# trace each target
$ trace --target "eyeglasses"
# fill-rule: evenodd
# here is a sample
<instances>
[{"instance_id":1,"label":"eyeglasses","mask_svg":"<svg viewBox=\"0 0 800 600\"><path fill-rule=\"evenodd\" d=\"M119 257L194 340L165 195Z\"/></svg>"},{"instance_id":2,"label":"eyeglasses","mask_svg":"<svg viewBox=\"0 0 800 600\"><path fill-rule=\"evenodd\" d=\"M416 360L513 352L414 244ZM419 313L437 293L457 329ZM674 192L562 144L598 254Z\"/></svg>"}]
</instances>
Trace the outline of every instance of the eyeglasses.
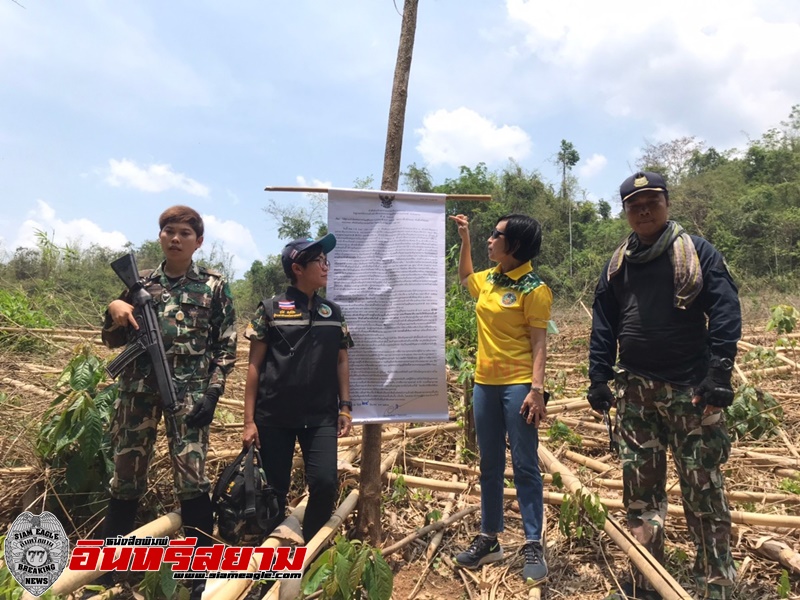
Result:
<instances>
[{"instance_id":1,"label":"eyeglasses","mask_svg":"<svg viewBox=\"0 0 800 600\"><path fill-rule=\"evenodd\" d=\"M491 233L490 235L491 239L497 239L501 237L505 236L505 233L495 228Z\"/></svg>"},{"instance_id":2,"label":"eyeglasses","mask_svg":"<svg viewBox=\"0 0 800 600\"><path fill-rule=\"evenodd\" d=\"M321 256L316 259L311 260L307 264L315 263L319 264L321 268L326 268L330 267L330 261L325 257Z\"/></svg>"}]
</instances>

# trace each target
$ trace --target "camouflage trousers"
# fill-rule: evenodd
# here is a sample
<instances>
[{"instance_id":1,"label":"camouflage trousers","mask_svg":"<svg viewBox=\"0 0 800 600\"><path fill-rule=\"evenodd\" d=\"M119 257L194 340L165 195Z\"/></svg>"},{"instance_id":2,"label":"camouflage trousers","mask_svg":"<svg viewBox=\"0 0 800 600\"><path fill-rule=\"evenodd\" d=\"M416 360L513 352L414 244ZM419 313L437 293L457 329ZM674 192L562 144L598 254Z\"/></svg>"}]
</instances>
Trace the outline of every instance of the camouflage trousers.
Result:
<instances>
[{"instance_id":1,"label":"camouflage trousers","mask_svg":"<svg viewBox=\"0 0 800 600\"><path fill-rule=\"evenodd\" d=\"M111 424L111 431L114 466L114 473L110 483L111 497L124 500L139 499L146 491L149 466L153 457L158 424L163 414L159 396L149 393L121 391L115 406L115 414ZM199 429L186 426L185 419L193 406L193 399L203 392L186 393L185 405L175 414L175 419L169 418L165 419L169 450L174 476L174 490L179 500L188 500L210 492L210 482L205 474L205 465L208 446L208 426ZM175 424L180 429L176 438L174 428Z\"/></svg>"},{"instance_id":2,"label":"camouflage trousers","mask_svg":"<svg viewBox=\"0 0 800 600\"><path fill-rule=\"evenodd\" d=\"M692 390L622 372L617 375L617 418L616 429L623 471L624 499L629 527L633 535L662 563L664 559L664 526L668 504L666 489L667 465L666 448L671 448L679 478L686 523L697 549L693 572L700 598L730 598L735 577L735 571L730 550L731 521L720 466L727 461L730 451L730 439L727 433L724 414L721 410L704 417L703 410L691 404ZM636 579L637 588L653 589L638 572Z\"/></svg>"}]
</instances>

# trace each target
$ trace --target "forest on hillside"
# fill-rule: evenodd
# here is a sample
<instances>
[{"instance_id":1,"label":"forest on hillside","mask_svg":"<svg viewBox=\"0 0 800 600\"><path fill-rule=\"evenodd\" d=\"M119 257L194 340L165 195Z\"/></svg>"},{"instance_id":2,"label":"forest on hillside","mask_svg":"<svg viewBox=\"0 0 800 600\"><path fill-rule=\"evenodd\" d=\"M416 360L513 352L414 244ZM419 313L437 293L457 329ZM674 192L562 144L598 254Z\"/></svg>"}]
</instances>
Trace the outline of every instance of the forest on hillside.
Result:
<instances>
[{"instance_id":1,"label":"forest on hillside","mask_svg":"<svg viewBox=\"0 0 800 600\"><path fill-rule=\"evenodd\" d=\"M786 120L749 142L745 148L716 149L691 136L645 145L634 167L664 173L670 190L671 216L691 232L704 236L722 251L743 292L768 289L783 293L797 292L800 263L800 105L795 105ZM572 169L580 162L579 150L565 139L555 154L563 178L553 182L513 161L493 172L484 163L461 167L458 177L435 183L427 169L411 163L402 175L404 190L456 194L491 194L492 202L448 201L447 214L469 214L475 241L486 238L500 215L517 211L535 216L543 224L544 244L535 268L554 291L557 301L571 303L590 297L603 264L629 230L626 221L606 200L589 201ZM120 292L120 284L108 265L120 252L96 246L56 245L47 232L39 232L37 248L18 248L0 257L0 324L32 327L63 326L97 326L105 305ZM282 289L286 282L277 255L255 261L243 275L231 282L240 317L248 318L261 298ZM315 199L310 209L285 208L272 201L263 209L275 220L281 239L320 234L326 229L324 197ZM140 268L153 268L162 259L158 240L149 240L134 248ZM231 256L219 245L199 253L201 261L230 275ZM455 273L457 238L455 228L447 227L448 275ZM487 267L487 257L475 251L475 269ZM372 178L355 181L355 187L371 187Z\"/></svg>"}]
</instances>

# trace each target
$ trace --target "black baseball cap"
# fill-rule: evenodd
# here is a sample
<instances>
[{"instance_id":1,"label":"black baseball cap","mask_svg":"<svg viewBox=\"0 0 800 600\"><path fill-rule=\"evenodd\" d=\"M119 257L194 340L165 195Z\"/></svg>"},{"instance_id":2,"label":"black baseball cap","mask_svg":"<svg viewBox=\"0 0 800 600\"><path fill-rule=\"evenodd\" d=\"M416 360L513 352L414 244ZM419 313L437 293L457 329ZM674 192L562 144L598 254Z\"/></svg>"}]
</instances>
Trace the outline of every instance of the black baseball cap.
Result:
<instances>
[{"instance_id":1,"label":"black baseball cap","mask_svg":"<svg viewBox=\"0 0 800 600\"><path fill-rule=\"evenodd\" d=\"M647 191L659 191L667 194L668 190L663 176L658 173L646 171L639 171L624 180L620 187L620 194L623 205L624 202L640 192Z\"/></svg>"},{"instance_id":2,"label":"black baseball cap","mask_svg":"<svg viewBox=\"0 0 800 600\"><path fill-rule=\"evenodd\" d=\"M318 240L310 238L298 238L288 243L282 251L281 259L283 268L286 273L290 273L292 264L296 262L297 257L303 252L312 248L319 247L322 253L327 254L335 248L336 244L336 239L333 233L329 233Z\"/></svg>"}]
</instances>

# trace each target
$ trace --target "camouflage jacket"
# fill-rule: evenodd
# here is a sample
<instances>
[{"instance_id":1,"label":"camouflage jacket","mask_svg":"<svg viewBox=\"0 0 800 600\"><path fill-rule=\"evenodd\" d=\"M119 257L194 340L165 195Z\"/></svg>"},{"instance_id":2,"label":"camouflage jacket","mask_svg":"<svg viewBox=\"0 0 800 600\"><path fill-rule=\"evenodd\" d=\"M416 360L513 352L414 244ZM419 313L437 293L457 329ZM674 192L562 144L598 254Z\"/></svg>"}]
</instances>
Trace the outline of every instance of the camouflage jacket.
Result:
<instances>
[{"instance_id":1,"label":"camouflage jacket","mask_svg":"<svg viewBox=\"0 0 800 600\"><path fill-rule=\"evenodd\" d=\"M162 333L165 351L179 395L186 391L201 391L210 386L218 386L224 391L226 377L235 364L237 339L233 301L228 284L220 274L192 263L184 277L172 285L166 276L163 262L156 270L140 272L145 281L144 287L153 298ZM129 364L120 376L120 390L155 394L158 388L148 357L145 353ZM107 310L101 338L108 347L115 348L127 344L133 328L115 328ZM129 301L127 290L119 299Z\"/></svg>"}]
</instances>

